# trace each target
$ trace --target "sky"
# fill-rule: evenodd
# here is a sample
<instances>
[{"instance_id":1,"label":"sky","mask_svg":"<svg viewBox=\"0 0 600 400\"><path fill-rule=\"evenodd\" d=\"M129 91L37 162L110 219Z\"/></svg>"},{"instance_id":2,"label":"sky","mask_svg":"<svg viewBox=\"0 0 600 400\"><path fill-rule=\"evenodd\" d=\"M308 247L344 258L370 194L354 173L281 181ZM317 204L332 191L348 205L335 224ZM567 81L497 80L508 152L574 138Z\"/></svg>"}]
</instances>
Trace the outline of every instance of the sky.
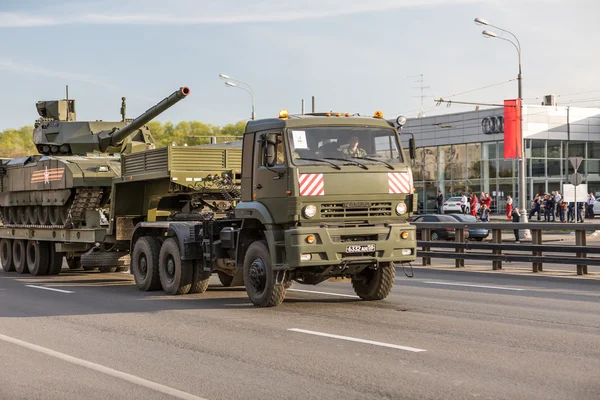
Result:
<instances>
[{"instance_id":1,"label":"sky","mask_svg":"<svg viewBox=\"0 0 600 400\"><path fill-rule=\"evenodd\" d=\"M35 101L65 98L65 85L69 85L69 97L77 100L77 120L120 120L120 97L126 96L128 117L133 118L183 85L189 86L192 94L156 119L163 121L197 120L220 126L251 118L251 94L237 88L227 87L218 76L223 73L249 84L254 94L257 118L274 117L282 107L300 114L302 98L309 113L312 95L316 97L316 111L336 111L369 114L381 109L387 119L399 115L414 117L419 113L421 101L418 81L423 74L425 115L472 110L475 105L436 105L435 98L492 105L517 96L518 58L516 48L504 40L485 38L480 33L485 28L502 35L501 30L474 25L475 16L514 33L521 43L524 102L538 105L545 94L556 94L559 105L600 106L600 26L596 17L600 12L600 2L589 0L279 0L70 0L1 0L0 13L0 130L30 125L38 118Z\"/></svg>"}]
</instances>

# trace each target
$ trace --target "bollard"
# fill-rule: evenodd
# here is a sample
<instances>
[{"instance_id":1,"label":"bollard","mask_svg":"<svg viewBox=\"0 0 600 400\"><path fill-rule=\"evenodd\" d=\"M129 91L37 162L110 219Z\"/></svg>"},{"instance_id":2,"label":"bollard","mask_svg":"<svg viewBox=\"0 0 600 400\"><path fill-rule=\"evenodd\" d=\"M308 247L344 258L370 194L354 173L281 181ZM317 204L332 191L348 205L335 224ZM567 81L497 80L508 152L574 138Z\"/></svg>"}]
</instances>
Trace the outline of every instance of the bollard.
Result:
<instances>
[{"instance_id":1,"label":"bollard","mask_svg":"<svg viewBox=\"0 0 600 400\"><path fill-rule=\"evenodd\" d=\"M497 244L501 244L502 242L502 233L501 229L492 229L492 243ZM500 260L493 260L493 270L501 270L502 268L502 261ZM502 250L500 249L494 249L493 252L494 255L498 255L502 254Z\"/></svg>"},{"instance_id":2,"label":"bollard","mask_svg":"<svg viewBox=\"0 0 600 400\"><path fill-rule=\"evenodd\" d=\"M579 246L586 246L586 231L584 230L577 230L575 231L576 241L576 245ZM588 273L586 264L577 264L577 275L583 275ZM586 258L587 254L587 253L583 252L581 253L576 253L576 257L579 258Z\"/></svg>"},{"instance_id":3,"label":"bollard","mask_svg":"<svg viewBox=\"0 0 600 400\"><path fill-rule=\"evenodd\" d=\"M422 236L422 240L427 242L431 240L431 236L430 234L431 232L429 228L424 228L421 230ZM429 257L422 257L423 265L424 266L431 265L431 258ZM422 250L428 252L432 249L431 248L427 246L423 246Z\"/></svg>"},{"instance_id":4,"label":"bollard","mask_svg":"<svg viewBox=\"0 0 600 400\"><path fill-rule=\"evenodd\" d=\"M542 243L542 231L539 229L531 229L532 243L536 245L541 245ZM542 272L543 270L543 263L541 262L533 262L532 265L532 270L534 273L537 272ZM532 254L534 256L542 256L542 252L538 251L533 251Z\"/></svg>"},{"instance_id":5,"label":"bollard","mask_svg":"<svg viewBox=\"0 0 600 400\"><path fill-rule=\"evenodd\" d=\"M455 242L458 243L465 243L465 229L463 228L458 228L456 229L455 230ZM455 261L455 267L457 268L464 267L464 258L456 258ZM460 253L464 254L465 250L464 247L458 247L455 249L455 253L462 254Z\"/></svg>"}]
</instances>

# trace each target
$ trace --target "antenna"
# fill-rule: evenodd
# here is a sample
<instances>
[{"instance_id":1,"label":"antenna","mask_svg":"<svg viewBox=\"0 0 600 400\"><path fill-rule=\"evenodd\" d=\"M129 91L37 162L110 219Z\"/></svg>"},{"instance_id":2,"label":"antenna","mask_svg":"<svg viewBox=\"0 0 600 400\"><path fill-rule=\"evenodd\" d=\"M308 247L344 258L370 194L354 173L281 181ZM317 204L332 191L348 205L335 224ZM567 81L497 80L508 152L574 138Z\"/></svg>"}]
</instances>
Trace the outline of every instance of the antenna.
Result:
<instances>
[{"instance_id":1,"label":"antenna","mask_svg":"<svg viewBox=\"0 0 600 400\"><path fill-rule=\"evenodd\" d=\"M67 116L66 120L69 121L69 114L70 110L69 103L69 96L68 85L66 85L66 96L67 112Z\"/></svg>"},{"instance_id":2,"label":"antenna","mask_svg":"<svg viewBox=\"0 0 600 400\"><path fill-rule=\"evenodd\" d=\"M411 87L414 89L420 89L420 96L412 96L415 97L420 97L420 111L418 115L419 119L425 116L424 107L424 98L426 97L430 97L424 94L424 90L430 88L430 86L424 86L424 83L423 74L418 74L420 75L409 76L406 78L420 78L414 81L415 83L419 83L419 87Z\"/></svg>"}]
</instances>

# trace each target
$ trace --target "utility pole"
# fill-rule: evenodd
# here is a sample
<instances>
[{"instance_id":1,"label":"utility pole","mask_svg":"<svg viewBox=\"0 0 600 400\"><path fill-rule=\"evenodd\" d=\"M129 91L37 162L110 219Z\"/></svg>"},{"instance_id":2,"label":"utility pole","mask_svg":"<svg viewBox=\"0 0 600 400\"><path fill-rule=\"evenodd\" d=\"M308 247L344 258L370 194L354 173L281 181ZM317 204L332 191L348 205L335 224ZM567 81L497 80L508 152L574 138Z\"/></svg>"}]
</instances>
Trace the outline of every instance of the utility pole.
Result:
<instances>
[{"instance_id":1,"label":"utility pole","mask_svg":"<svg viewBox=\"0 0 600 400\"><path fill-rule=\"evenodd\" d=\"M411 87L414 89L420 89L420 96L412 96L415 97L420 98L420 111L418 115L419 119L425 116L424 107L424 97L429 97L424 94L425 89L429 89L430 87L431 86L426 86L424 85L424 81L423 74L418 74L420 75L409 76L406 78L420 78L413 82L420 84L419 85L418 87Z\"/></svg>"}]
</instances>

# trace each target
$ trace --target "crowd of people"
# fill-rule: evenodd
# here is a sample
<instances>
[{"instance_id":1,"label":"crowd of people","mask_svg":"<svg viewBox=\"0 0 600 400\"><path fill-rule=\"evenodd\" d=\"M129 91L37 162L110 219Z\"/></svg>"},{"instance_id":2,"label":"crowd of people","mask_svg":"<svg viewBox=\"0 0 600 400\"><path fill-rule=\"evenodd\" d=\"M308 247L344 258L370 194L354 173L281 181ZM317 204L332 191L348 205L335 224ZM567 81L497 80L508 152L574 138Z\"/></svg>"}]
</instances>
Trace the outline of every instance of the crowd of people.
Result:
<instances>
[{"instance_id":1,"label":"crowd of people","mask_svg":"<svg viewBox=\"0 0 600 400\"><path fill-rule=\"evenodd\" d=\"M530 220L536 215L539 222L542 218L542 205L543 207L543 217L545 222L556 222L557 217L560 222L584 222L585 218L594 218L593 205L596 199L593 193L589 193L585 201L571 202L566 202L560 192L556 191L549 194L536 194L531 203L530 211L528 216Z\"/></svg>"}]
</instances>

